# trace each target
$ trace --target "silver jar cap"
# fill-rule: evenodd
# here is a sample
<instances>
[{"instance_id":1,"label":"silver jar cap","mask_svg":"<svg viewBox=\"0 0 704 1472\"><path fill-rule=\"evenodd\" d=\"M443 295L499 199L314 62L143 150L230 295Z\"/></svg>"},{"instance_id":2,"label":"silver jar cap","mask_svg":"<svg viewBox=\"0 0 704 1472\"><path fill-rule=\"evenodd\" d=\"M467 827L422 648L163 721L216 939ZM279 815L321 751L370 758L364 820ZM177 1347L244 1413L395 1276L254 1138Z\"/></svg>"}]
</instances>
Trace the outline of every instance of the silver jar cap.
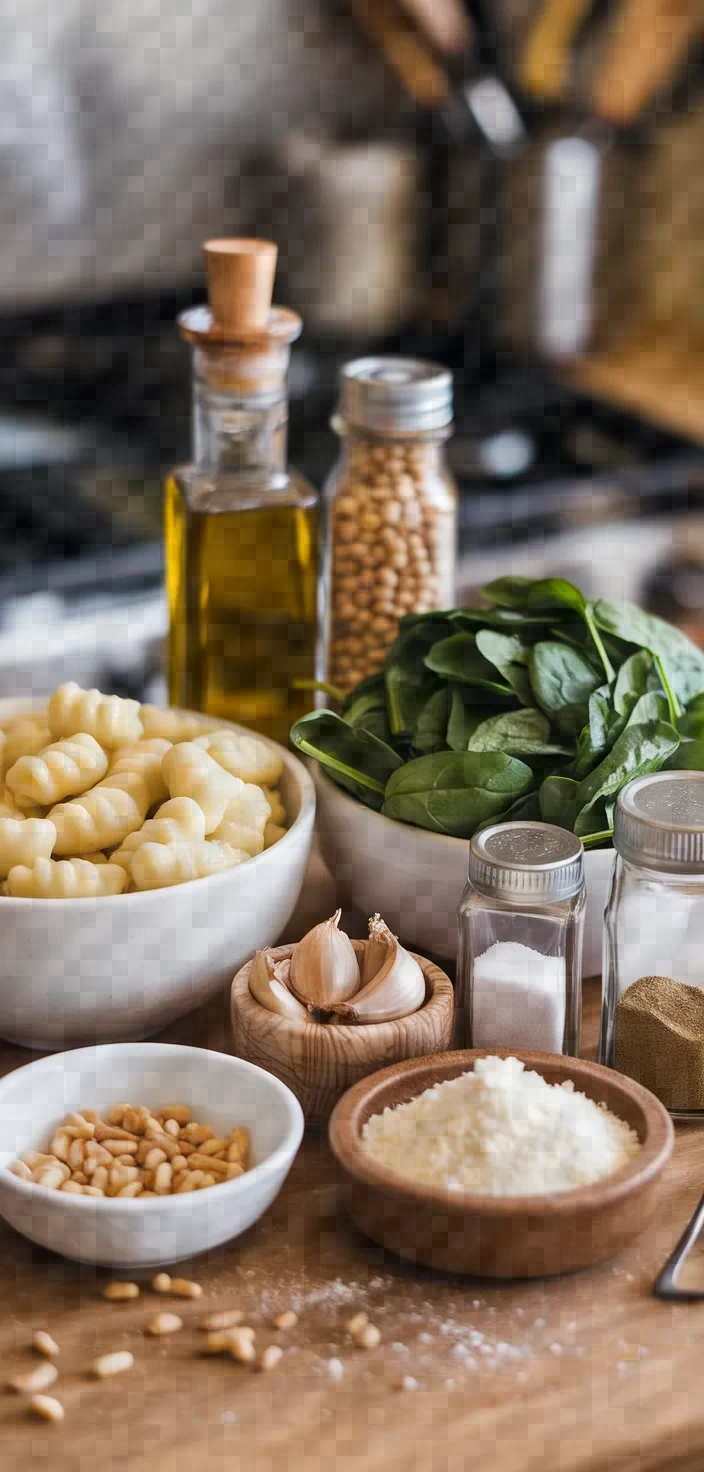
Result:
<instances>
[{"instance_id":1,"label":"silver jar cap","mask_svg":"<svg viewBox=\"0 0 704 1472\"><path fill-rule=\"evenodd\" d=\"M641 866L669 872L704 873L704 771L672 771L644 776L629 783L619 795L614 822L614 847L623 858Z\"/></svg>"},{"instance_id":2,"label":"silver jar cap","mask_svg":"<svg viewBox=\"0 0 704 1472\"><path fill-rule=\"evenodd\" d=\"M475 835L470 841L469 879L477 889L501 899L518 903L539 902L555 902L568 899L580 892L584 882L583 844L579 838L558 826L535 821L497 823Z\"/></svg>"},{"instance_id":3,"label":"silver jar cap","mask_svg":"<svg viewBox=\"0 0 704 1472\"><path fill-rule=\"evenodd\" d=\"M432 432L447 429L452 422L453 404L453 380L449 370L433 362L397 356L370 356L347 363L340 372L339 415L348 425L382 433Z\"/></svg>"}]
</instances>

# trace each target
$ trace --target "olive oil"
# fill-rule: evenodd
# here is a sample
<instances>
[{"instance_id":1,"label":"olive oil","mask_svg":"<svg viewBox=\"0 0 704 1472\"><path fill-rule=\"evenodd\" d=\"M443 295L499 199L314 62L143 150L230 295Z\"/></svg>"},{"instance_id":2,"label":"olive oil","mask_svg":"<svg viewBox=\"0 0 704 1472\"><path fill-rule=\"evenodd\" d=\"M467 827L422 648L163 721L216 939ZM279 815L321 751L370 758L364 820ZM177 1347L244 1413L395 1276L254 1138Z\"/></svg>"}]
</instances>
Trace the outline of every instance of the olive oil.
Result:
<instances>
[{"instance_id":1,"label":"olive oil","mask_svg":"<svg viewBox=\"0 0 704 1472\"><path fill-rule=\"evenodd\" d=\"M311 687L316 675L316 606L318 595L318 499L312 487L286 465L287 392L286 377L291 343L301 332L301 318L287 309L270 306L277 249L271 243L253 240L217 240L205 244L210 307L190 309L178 319L182 335L193 345L193 463L171 473L165 487L165 553L170 622L168 663L170 703L241 723L286 744L292 723L313 706Z\"/></svg>"},{"instance_id":2,"label":"olive oil","mask_svg":"<svg viewBox=\"0 0 704 1472\"><path fill-rule=\"evenodd\" d=\"M190 475L176 472L167 481L165 515L167 586L170 615L169 666L169 698L172 705L200 710L243 724L286 744L292 723L311 708L312 698L297 682L312 680L315 672L318 527L316 495L299 476L290 476L289 501L273 494L272 503L225 510L208 509L208 490ZM218 487L219 499L236 506L236 488L229 497Z\"/></svg>"}]
</instances>

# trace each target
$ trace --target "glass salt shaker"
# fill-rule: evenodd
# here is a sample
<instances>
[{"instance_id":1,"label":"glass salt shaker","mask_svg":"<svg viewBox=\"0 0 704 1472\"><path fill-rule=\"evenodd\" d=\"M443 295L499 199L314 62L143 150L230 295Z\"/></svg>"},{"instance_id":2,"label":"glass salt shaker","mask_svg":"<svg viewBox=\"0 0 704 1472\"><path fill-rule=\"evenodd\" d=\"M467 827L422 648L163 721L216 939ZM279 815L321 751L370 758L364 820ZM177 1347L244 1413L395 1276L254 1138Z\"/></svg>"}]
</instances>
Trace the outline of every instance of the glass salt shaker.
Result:
<instances>
[{"instance_id":1,"label":"glass salt shaker","mask_svg":"<svg viewBox=\"0 0 704 1472\"><path fill-rule=\"evenodd\" d=\"M579 838L559 827L534 821L497 823L474 835L470 843L468 881L458 908L459 952L456 991L456 1042L459 1047L512 1049L578 1055L581 1018L581 966L585 903L583 846Z\"/></svg>"},{"instance_id":2,"label":"glass salt shaker","mask_svg":"<svg viewBox=\"0 0 704 1472\"><path fill-rule=\"evenodd\" d=\"M619 795L614 824L615 861L605 919L602 1022L599 1061L616 1067L654 1092L675 1117L704 1122L704 771L673 771L649 775L632 781Z\"/></svg>"},{"instance_id":3,"label":"glass salt shaker","mask_svg":"<svg viewBox=\"0 0 704 1472\"><path fill-rule=\"evenodd\" d=\"M358 359L342 367L339 406L331 424L341 437L341 453L323 491L326 526L323 627L325 678L346 693L383 667L385 655L397 634L399 617L454 606L457 523L457 489L445 460L444 445L452 431L453 391L451 372L434 362L390 356Z\"/></svg>"}]
</instances>

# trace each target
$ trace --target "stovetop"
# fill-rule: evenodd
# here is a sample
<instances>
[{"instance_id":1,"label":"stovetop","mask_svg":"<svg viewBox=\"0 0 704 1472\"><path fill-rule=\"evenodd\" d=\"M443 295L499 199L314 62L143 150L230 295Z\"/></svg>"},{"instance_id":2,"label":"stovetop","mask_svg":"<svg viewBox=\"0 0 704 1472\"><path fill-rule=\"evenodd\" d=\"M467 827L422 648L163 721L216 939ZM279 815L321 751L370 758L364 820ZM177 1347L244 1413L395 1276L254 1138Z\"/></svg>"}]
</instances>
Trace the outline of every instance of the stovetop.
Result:
<instances>
[{"instance_id":1,"label":"stovetop","mask_svg":"<svg viewBox=\"0 0 704 1472\"><path fill-rule=\"evenodd\" d=\"M202 295L201 289L6 319L0 326L0 631L22 626L21 607L50 597L52 612L93 613L124 601L158 597L162 579L161 488L165 470L188 457L190 432L190 362L173 323L178 312ZM461 488L460 547L469 554L515 548L578 526L687 513L704 501L704 450L608 407L580 398L537 365L508 360L487 370L480 383L465 380L461 346L431 344L409 336L390 344L316 342L304 337L293 353L290 377L290 458L314 484L321 484L338 452L330 423L340 362L372 348L439 355L454 369L456 382L456 432L448 451Z\"/></svg>"}]
</instances>

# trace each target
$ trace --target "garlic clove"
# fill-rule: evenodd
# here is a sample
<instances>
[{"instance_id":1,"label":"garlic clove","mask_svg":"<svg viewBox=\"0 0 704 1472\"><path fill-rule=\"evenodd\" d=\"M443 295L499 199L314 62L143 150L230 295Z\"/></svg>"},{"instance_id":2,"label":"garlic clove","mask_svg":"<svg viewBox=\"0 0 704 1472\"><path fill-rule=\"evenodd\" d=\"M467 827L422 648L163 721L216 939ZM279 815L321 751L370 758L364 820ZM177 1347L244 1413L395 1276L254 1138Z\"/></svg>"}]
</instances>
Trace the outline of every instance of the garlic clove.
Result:
<instances>
[{"instance_id":1,"label":"garlic clove","mask_svg":"<svg viewBox=\"0 0 704 1472\"><path fill-rule=\"evenodd\" d=\"M332 1020L338 1023L369 1024L398 1020L418 1010L425 1000L425 981L420 967L411 954L402 947L379 916L375 915L369 922L369 936L362 969L362 978L369 975L372 967L378 968L350 1003L335 1007Z\"/></svg>"},{"instance_id":2,"label":"garlic clove","mask_svg":"<svg viewBox=\"0 0 704 1472\"><path fill-rule=\"evenodd\" d=\"M296 1021L306 1022L310 1021L307 1009L288 991L287 978L290 965L288 958L276 963L270 951L266 949L257 952L250 966L249 979L249 989L251 994L258 1003L269 1011Z\"/></svg>"},{"instance_id":3,"label":"garlic clove","mask_svg":"<svg viewBox=\"0 0 704 1472\"><path fill-rule=\"evenodd\" d=\"M290 987L295 996L313 1012L326 1012L344 1002L357 993L360 987L360 973L356 955L350 939L338 929L342 912L339 908L331 919L318 925L305 936L294 949L290 970Z\"/></svg>"}]
</instances>

